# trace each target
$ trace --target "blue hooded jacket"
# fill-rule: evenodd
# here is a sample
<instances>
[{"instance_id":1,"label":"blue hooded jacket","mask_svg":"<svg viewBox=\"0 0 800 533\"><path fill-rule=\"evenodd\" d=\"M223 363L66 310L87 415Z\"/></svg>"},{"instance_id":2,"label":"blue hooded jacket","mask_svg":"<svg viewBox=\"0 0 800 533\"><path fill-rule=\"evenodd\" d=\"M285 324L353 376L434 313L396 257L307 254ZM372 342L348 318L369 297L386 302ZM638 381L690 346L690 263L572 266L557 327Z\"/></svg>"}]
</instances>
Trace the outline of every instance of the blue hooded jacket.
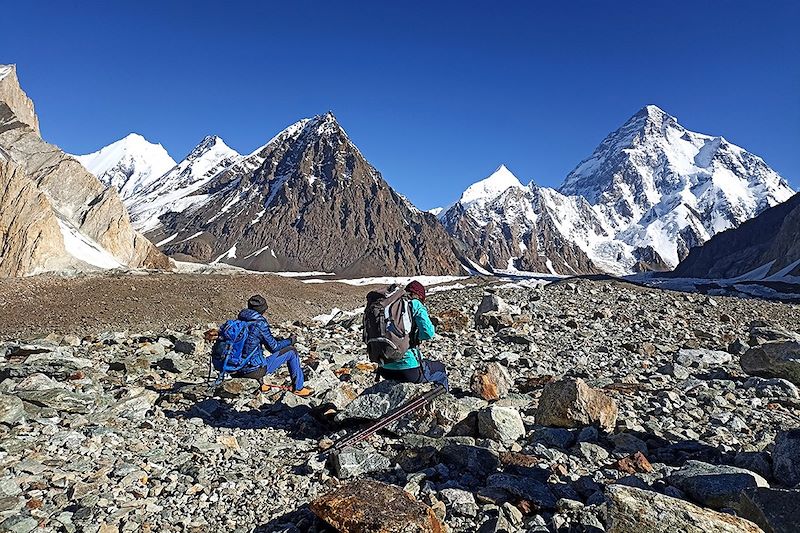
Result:
<instances>
[{"instance_id":1,"label":"blue hooded jacket","mask_svg":"<svg viewBox=\"0 0 800 533\"><path fill-rule=\"evenodd\" d=\"M238 319L247 322L248 331L248 335L243 348L243 353L248 354L256 352L251 361L250 367L259 367L264 365L264 358L263 347L266 347L270 353L275 353L291 345L291 339L277 340L273 337L266 317L260 313L251 309L244 309L238 314Z\"/></svg>"}]
</instances>

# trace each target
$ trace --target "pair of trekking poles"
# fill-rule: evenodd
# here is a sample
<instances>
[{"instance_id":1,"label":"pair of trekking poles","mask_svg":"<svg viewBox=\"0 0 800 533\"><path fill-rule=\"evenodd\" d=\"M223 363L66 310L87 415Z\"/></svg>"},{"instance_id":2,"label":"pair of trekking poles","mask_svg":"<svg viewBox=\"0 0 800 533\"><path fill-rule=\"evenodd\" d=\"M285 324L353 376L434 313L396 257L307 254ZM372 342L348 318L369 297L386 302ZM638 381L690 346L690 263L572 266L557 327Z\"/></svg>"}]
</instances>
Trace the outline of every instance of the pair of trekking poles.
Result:
<instances>
[{"instance_id":1,"label":"pair of trekking poles","mask_svg":"<svg viewBox=\"0 0 800 533\"><path fill-rule=\"evenodd\" d=\"M363 429L352 435L343 438L334 444L327 452L336 452L365 440L375 433L414 411L442 395L446 392L446 388L442 385L436 384L433 389L408 401L392 410L368 427Z\"/></svg>"}]
</instances>

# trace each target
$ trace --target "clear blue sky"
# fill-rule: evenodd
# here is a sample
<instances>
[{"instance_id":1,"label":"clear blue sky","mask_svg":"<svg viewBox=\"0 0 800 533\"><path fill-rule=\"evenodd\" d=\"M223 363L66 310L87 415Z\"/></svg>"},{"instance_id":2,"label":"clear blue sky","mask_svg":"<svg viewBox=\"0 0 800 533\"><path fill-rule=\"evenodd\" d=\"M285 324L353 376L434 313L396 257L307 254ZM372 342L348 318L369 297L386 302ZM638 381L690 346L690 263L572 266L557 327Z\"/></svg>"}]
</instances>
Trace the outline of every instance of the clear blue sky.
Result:
<instances>
[{"instance_id":1,"label":"clear blue sky","mask_svg":"<svg viewBox=\"0 0 800 533\"><path fill-rule=\"evenodd\" d=\"M505 162L522 180L555 187L609 133L645 104L658 104L692 130L721 135L761 156L796 187L800 185L800 2L663 1L529 2L290 2L159 1L101 2L34 1L5 3L0 38L0 63L17 63L22 85L36 102L44 137L73 153L91 152L134 130L163 145L179 160L206 134L218 134L239 152L248 152L297 119L333 110L358 147L392 185L423 209L449 203L467 186Z\"/></svg>"}]
</instances>

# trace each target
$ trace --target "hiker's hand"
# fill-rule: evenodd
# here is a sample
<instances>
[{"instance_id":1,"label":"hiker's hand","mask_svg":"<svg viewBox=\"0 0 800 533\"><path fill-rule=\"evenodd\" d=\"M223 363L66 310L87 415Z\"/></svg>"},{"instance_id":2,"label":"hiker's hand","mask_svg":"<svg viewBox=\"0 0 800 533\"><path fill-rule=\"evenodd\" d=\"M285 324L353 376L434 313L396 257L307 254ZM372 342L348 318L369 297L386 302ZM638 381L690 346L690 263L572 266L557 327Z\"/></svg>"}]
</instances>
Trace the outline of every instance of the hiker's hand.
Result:
<instances>
[{"instance_id":1,"label":"hiker's hand","mask_svg":"<svg viewBox=\"0 0 800 533\"><path fill-rule=\"evenodd\" d=\"M297 340L295 335L291 335L289 338L290 342L291 345L295 345L297 341Z\"/></svg>"},{"instance_id":2,"label":"hiker's hand","mask_svg":"<svg viewBox=\"0 0 800 533\"><path fill-rule=\"evenodd\" d=\"M219 336L219 330L215 328L212 328L204 332L204 337L205 341L209 342L213 342L216 341Z\"/></svg>"}]
</instances>

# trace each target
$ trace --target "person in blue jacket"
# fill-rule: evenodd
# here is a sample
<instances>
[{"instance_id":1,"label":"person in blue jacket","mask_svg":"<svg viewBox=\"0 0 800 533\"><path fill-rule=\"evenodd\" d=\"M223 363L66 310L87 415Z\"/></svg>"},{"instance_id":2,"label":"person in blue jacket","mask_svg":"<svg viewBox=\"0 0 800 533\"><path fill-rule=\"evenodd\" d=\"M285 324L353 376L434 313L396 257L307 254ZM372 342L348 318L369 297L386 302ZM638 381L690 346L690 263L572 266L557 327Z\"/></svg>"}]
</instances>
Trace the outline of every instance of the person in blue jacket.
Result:
<instances>
[{"instance_id":1,"label":"person in blue jacket","mask_svg":"<svg viewBox=\"0 0 800 533\"><path fill-rule=\"evenodd\" d=\"M378 374L383 378L396 381L416 383L431 382L441 384L449 391L449 385L445 367L441 362L423 359L419 347L420 342L435 338L435 329L424 304L425 300L425 287L416 280L408 284L405 290L410 298L410 305L412 317L411 347L399 361L387 362L378 368Z\"/></svg>"},{"instance_id":2,"label":"person in blue jacket","mask_svg":"<svg viewBox=\"0 0 800 533\"><path fill-rule=\"evenodd\" d=\"M270 387L263 382L264 375L274 373L280 366L287 364L293 383L292 391L299 396L309 396L313 394L313 390L304 385L304 376L301 368L299 355L293 345L295 341L294 337L280 340L276 340L271 332L269 324L264 314L268 310L268 305L264 297L260 295L254 295L247 302L248 308L241 311L238 315L238 319L247 323L248 333L242 352L246 354L256 351L247 368L238 373L238 377L243 377L257 379L261 384L262 390L266 391ZM263 347L270 351L269 355L264 354Z\"/></svg>"}]
</instances>

